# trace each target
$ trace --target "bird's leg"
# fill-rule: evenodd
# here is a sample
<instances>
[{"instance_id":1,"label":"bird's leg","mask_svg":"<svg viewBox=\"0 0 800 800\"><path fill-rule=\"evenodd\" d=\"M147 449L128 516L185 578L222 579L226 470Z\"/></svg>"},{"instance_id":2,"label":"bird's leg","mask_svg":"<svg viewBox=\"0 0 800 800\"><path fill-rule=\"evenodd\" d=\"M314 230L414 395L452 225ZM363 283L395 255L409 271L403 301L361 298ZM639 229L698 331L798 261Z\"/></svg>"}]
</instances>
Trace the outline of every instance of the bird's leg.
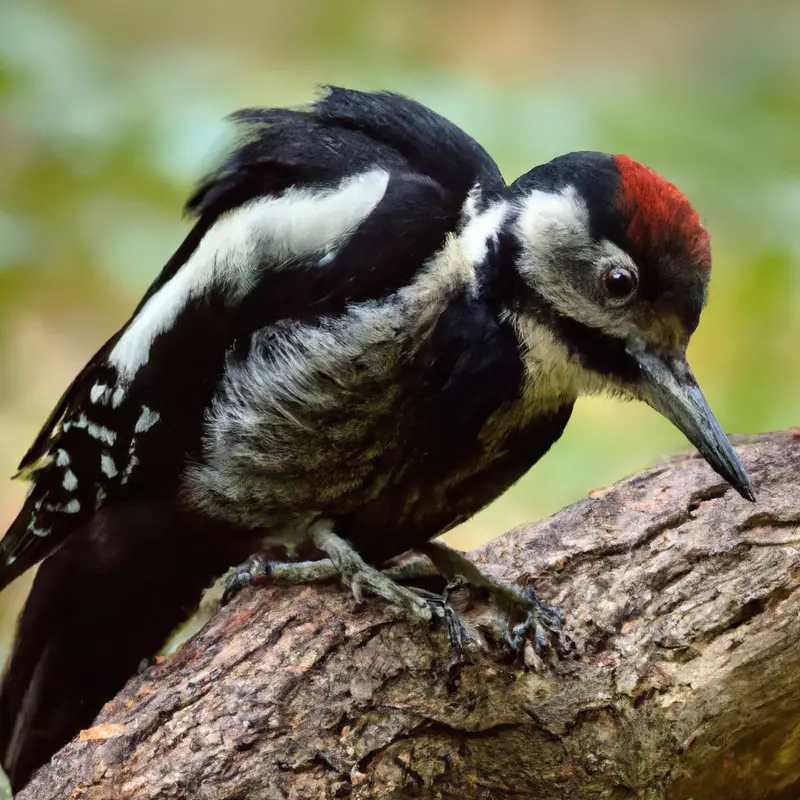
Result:
<instances>
[{"instance_id":1,"label":"bird's leg","mask_svg":"<svg viewBox=\"0 0 800 800\"><path fill-rule=\"evenodd\" d=\"M552 649L561 658L572 649L561 613L531 589L503 585L486 576L476 565L460 552L440 542L428 542L416 553L382 571L367 564L350 544L333 532L331 522L319 521L309 531L311 542L329 557L315 561L287 562L273 561L258 553L228 575L224 585L222 604L227 604L244 586L257 586L272 583L280 585L299 585L339 578L350 588L357 603L361 603L365 591L380 597L401 608L414 620L430 621L434 617L445 621L451 643L461 655L474 637L448 603L448 595L467 584L486 590L496 606L508 614L509 622L498 637L516 652L521 652L530 633L535 651L541 657ZM396 582L431 577L439 575L448 581L442 596L420 589L403 586Z\"/></svg>"},{"instance_id":2,"label":"bird's leg","mask_svg":"<svg viewBox=\"0 0 800 800\"><path fill-rule=\"evenodd\" d=\"M563 617L559 611L540 597L533 589L503 585L483 574L477 566L460 552L443 543L431 541L420 548L431 560L441 575L450 582L448 586L455 586L460 576L472 585L485 589L496 605L508 612L510 620L501 637L513 650L520 652L529 633L533 634L533 645L536 653L541 657L553 649L560 658L566 656L572 647L566 630ZM513 619L521 617L520 621L512 625Z\"/></svg>"},{"instance_id":3,"label":"bird's leg","mask_svg":"<svg viewBox=\"0 0 800 800\"><path fill-rule=\"evenodd\" d=\"M430 603L417 593L406 587L400 585L377 569L367 564L350 544L333 532L331 522L321 520L313 524L309 531L311 540L316 547L327 555L345 584L349 585L357 603L361 603L364 589L401 608L413 619L430 621L434 612Z\"/></svg>"}]
</instances>

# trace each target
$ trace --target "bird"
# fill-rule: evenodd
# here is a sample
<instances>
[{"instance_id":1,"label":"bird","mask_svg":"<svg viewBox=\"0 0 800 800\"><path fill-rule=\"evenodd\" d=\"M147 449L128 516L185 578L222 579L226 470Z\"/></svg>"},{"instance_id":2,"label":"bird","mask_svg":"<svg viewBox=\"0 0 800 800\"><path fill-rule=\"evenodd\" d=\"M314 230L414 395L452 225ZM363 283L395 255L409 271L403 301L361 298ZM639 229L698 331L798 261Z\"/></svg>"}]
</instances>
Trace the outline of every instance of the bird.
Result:
<instances>
[{"instance_id":1,"label":"bird","mask_svg":"<svg viewBox=\"0 0 800 800\"><path fill-rule=\"evenodd\" d=\"M67 389L20 464L19 477L30 482L28 498L0 544L0 589L40 561L0 691L0 759L15 789L95 715L185 616L214 579L227 572L226 600L246 585L342 576L355 593L376 593L422 620L433 617L429 600L379 569L402 553L422 553L447 578L461 575L524 607L538 645L560 630L562 619L538 596L496 586L461 554L435 540L496 499L530 469L562 435L579 396L601 393L648 404L680 429L714 470L748 500L755 500L749 477L706 402L685 356L706 300L711 262L709 234L689 201L672 183L630 157L584 150L560 155L508 183L487 151L456 125L416 100L388 91L372 92L326 86L318 100L299 108L249 108L232 115L238 139L218 165L200 182L185 207L195 224L144 295L127 323L102 346Z\"/></svg>"}]
</instances>

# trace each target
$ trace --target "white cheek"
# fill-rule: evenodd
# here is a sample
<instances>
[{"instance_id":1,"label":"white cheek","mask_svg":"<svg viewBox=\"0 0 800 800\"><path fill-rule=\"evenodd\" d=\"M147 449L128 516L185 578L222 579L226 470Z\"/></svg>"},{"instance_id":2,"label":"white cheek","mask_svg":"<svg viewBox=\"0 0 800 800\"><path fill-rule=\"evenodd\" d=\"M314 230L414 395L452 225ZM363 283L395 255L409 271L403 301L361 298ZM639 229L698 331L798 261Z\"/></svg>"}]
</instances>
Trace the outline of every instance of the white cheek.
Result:
<instances>
[{"instance_id":1,"label":"white cheek","mask_svg":"<svg viewBox=\"0 0 800 800\"><path fill-rule=\"evenodd\" d=\"M627 338L636 333L636 328L625 307L605 307L576 287L572 279L577 268L592 272L588 281L595 281L605 264L636 269L630 256L609 240L596 241L591 237L588 210L571 186L558 194L533 191L525 198L519 218L517 233L523 248L517 269L538 293L562 315L613 336Z\"/></svg>"}]
</instances>

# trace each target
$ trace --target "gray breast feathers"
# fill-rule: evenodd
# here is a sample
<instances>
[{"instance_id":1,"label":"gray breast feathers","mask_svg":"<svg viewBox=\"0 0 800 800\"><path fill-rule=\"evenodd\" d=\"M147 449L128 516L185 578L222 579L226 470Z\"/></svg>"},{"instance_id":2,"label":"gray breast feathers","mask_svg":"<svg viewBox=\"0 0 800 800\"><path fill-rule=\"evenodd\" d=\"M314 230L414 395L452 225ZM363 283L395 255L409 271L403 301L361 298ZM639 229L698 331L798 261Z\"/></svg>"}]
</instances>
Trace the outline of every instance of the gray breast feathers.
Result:
<instances>
[{"instance_id":1,"label":"gray breast feathers","mask_svg":"<svg viewBox=\"0 0 800 800\"><path fill-rule=\"evenodd\" d=\"M358 305L339 318L321 320L318 325L293 323L271 326L253 335L248 355L241 359L231 356L206 420L203 463L190 468L185 480L194 504L206 512L251 527L280 528L291 524L296 515L343 504L347 493L358 489L362 502L379 489L381 470L375 470L375 459L384 458L401 400L397 373L414 349L407 318L409 309L397 295L388 301Z\"/></svg>"}]
</instances>

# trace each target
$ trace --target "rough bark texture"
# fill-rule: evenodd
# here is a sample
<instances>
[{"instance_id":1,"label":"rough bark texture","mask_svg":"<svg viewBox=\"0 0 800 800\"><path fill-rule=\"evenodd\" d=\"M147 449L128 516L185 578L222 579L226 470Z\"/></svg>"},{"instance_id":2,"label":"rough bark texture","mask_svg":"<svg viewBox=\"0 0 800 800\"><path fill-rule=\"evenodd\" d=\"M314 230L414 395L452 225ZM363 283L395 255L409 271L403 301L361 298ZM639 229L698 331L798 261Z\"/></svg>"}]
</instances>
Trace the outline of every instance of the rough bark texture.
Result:
<instances>
[{"instance_id":1,"label":"rough bark texture","mask_svg":"<svg viewBox=\"0 0 800 800\"><path fill-rule=\"evenodd\" d=\"M444 630L408 625L375 599L357 612L344 589L335 585L245 591L177 653L134 679L103 709L95 727L64 748L19 796L19 800L157 798L430 798L795 798L800 796L800 520L800 430L758 437L737 448L759 492L755 506L742 500L695 456L678 457L591 496L541 523L525 526L491 542L474 556L498 577L533 585L563 609L577 646L577 658L547 667L515 664L500 647L473 650L470 664L456 665ZM475 601L464 616L478 627L493 611Z\"/></svg>"}]
</instances>

